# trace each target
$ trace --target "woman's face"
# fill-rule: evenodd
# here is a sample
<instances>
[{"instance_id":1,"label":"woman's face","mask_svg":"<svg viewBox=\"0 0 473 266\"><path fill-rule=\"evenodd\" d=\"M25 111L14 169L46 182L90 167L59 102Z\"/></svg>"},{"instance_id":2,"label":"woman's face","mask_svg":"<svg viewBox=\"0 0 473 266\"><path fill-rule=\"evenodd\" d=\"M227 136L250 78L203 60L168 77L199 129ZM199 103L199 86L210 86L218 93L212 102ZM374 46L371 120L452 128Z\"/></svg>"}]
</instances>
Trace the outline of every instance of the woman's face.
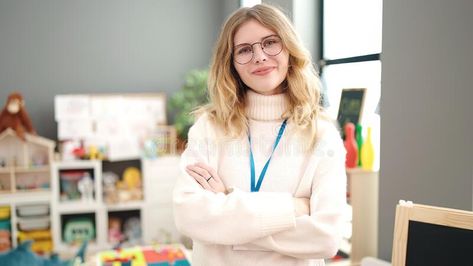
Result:
<instances>
[{"instance_id":1,"label":"woman's face","mask_svg":"<svg viewBox=\"0 0 473 266\"><path fill-rule=\"evenodd\" d=\"M258 93L266 95L271 95L281 93L283 89L281 86L286 77L288 69L289 55L287 51L283 46L281 41L275 32L265 27L255 20L249 20L241 25L234 35L234 60L233 64L241 79L248 87ZM277 50L282 46L282 50ZM267 52L265 53L262 48Z\"/></svg>"}]
</instances>

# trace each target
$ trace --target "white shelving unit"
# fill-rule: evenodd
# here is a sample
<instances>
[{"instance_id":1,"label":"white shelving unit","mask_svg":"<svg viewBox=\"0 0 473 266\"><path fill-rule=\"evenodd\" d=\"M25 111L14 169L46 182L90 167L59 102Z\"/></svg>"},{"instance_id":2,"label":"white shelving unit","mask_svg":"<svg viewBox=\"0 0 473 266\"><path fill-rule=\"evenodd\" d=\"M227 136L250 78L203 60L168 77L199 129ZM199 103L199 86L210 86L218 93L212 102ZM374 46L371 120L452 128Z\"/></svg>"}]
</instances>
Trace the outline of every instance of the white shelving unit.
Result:
<instances>
[{"instance_id":1,"label":"white shelving unit","mask_svg":"<svg viewBox=\"0 0 473 266\"><path fill-rule=\"evenodd\" d=\"M90 161L74 161L54 162L52 172L53 172L52 189L52 214L54 223L53 230L54 240L57 252L66 253L71 249L71 244L67 243L64 238L65 228L67 223L85 218L92 221L95 227L95 238L90 243L88 249L94 251L98 251L111 248L116 244L108 242L109 222L109 217L129 218L138 216L141 224L141 236L143 239L146 235L146 229L144 225L144 219L146 210L145 205L145 200L137 201L121 202L114 204L105 204L103 197L102 162L96 160ZM64 176L69 174L73 176L80 172L90 175L93 180L94 191L92 199L72 198L67 196L65 189L67 184L64 184Z\"/></svg>"},{"instance_id":2,"label":"white shelving unit","mask_svg":"<svg viewBox=\"0 0 473 266\"><path fill-rule=\"evenodd\" d=\"M71 246L64 241L64 237L65 223L72 220L75 217L88 219L92 217L92 222L95 227L94 240L89 244L92 250L97 249L101 244L105 243L106 235L106 230L98 230L105 227L102 207L101 173L101 161L70 161L68 162L54 162L52 166L52 199L51 203L53 222L53 237L55 245L57 251L68 250ZM74 186L74 184L67 184L67 182L73 183L73 180L64 181L64 175L68 174L71 176L80 175L80 173L89 174L93 180L93 199L86 201L77 196L73 197L72 192L68 192L72 195L67 196L66 185Z\"/></svg>"},{"instance_id":3,"label":"white shelving unit","mask_svg":"<svg viewBox=\"0 0 473 266\"><path fill-rule=\"evenodd\" d=\"M7 129L0 134L0 206L8 206L10 209L10 234L12 247L15 247L19 241L18 237L21 230L19 222L23 224L31 222L31 217L20 217L18 214L18 209L26 206L37 205L47 206L49 209L49 205L51 198L50 190L51 184L51 164L53 160L53 152L55 145L54 141L38 136L29 134L25 134L25 140L20 139L12 129ZM47 245L33 245L34 250L47 253L51 251L51 242ZM42 218L46 220L50 227L52 223L50 212L43 213ZM43 231L49 232L51 228L45 227Z\"/></svg>"}]
</instances>

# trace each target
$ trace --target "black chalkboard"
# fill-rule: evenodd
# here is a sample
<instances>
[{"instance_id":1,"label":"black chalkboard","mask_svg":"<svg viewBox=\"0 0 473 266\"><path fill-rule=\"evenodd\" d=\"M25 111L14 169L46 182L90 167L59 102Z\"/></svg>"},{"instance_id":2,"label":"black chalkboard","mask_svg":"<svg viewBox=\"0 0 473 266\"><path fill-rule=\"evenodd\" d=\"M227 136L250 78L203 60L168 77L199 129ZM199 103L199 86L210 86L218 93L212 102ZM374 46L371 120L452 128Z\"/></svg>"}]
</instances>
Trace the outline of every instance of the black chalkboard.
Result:
<instances>
[{"instance_id":1,"label":"black chalkboard","mask_svg":"<svg viewBox=\"0 0 473 266\"><path fill-rule=\"evenodd\" d=\"M366 89L362 88L360 89L343 89L342 91L338 113L337 118L340 128L343 129L346 123L351 122L356 125L359 121L361 117L362 113L364 100Z\"/></svg>"},{"instance_id":2,"label":"black chalkboard","mask_svg":"<svg viewBox=\"0 0 473 266\"><path fill-rule=\"evenodd\" d=\"M452 265L473 266L473 231L465 229L427 223L414 221L409 221L406 261L406 266L443 266Z\"/></svg>"}]
</instances>

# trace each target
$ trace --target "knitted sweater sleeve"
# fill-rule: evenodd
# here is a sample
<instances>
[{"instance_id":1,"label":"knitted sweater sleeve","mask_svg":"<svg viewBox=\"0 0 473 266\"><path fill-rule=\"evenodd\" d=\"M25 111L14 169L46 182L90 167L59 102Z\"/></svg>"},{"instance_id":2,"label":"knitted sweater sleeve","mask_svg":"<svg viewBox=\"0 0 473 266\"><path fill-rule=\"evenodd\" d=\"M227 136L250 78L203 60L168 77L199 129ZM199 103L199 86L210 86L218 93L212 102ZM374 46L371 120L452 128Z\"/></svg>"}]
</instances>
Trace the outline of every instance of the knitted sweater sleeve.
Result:
<instances>
[{"instance_id":1,"label":"knitted sweater sleeve","mask_svg":"<svg viewBox=\"0 0 473 266\"><path fill-rule=\"evenodd\" d=\"M188 145L181 158L181 172L173 193L173 209L176 226L180 232L198 241L211 244L236 245L250 242L282 231L291 229L295 227L295 212L291 193L252 193L236 190L226 195L222 193L215 193L205 190L190 176L184 170L187 165L197 162L203 162L208 164L218 171L216 158L218 153L216 146L215 132L207 118L201 117L189 131Z\"/></svg>"},{"instance_id":2,"label":"knitted sweater sleeve","mask_svg":"<svg viewBox=\"0 0 473 266\"><path fill-rule=\"evenodd\" d=\"M346 194L345 149L337 131L334 127L325 134L321 141L323 148L315 153L313 163L317 164L311 187L310 206L310 215L301 216L296 218L296 228L276 233L270 236L264 237L247 244L234 246L234 250L271 250L289 256L306 259L317 259L333 257L337 252L341 238L341 234L343 221L343 211L346 207Z\"/></svg>"}]
</instances>

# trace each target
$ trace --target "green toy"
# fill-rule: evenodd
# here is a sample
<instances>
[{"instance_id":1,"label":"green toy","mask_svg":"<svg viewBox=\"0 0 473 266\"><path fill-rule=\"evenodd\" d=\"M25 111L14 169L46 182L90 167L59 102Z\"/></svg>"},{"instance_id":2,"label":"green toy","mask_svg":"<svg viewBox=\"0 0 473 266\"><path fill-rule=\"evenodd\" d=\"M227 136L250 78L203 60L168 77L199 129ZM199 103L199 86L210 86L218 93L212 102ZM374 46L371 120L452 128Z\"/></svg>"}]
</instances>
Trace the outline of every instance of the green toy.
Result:
<instances>
[{"instance_id":1,"label":"green toy","mask_svg":"<svg viewBox=\"0 0 473 266\"><path fill-rule=\"evenodd\" d=\"M76 242L89 241L95 239L95 230L93 222L87 218L81 217L72 219L66 223L64 230L64 241L67 243L72 243Z\"/></svg>"}]
</instances>

